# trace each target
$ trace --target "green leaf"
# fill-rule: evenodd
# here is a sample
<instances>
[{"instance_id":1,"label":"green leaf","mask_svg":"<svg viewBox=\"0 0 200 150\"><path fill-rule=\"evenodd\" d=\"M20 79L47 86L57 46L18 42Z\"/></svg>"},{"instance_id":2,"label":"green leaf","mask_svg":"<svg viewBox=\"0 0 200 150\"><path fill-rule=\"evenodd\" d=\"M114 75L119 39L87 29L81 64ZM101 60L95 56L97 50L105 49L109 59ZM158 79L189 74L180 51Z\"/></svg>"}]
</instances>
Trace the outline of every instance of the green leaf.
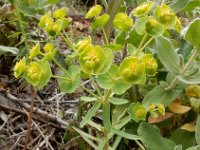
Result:
<instances>
[{"instance_id":1,"label":"green leaf","mask_svg":"<svg viewBox=\"0 0 200 150\"><path fill-rule=\"evenodd\" d=\"M109 133L111 129L110 114L110 104L107 100L107 102L104 102L102 107L103 113L103 125L107 133L108 132Z\"/></svg>"},{"instance_id":2,"label":"green leaf","mask_svg":"<svg viewBox=\"0 0 200 150\"><path fill-rule=\"evenodd\" d=\"M97 98L91 97L82 96L80 99L85 102L93 102L97 100Z\"/></svg>"},{"instance_id":3,"label":"green leaf","mask_svg":"<svg viewBox=\"0 0 200 150\"><path fill-rule=\"evenodd\" d=\"M153 103L154 104L163 104L164 106L168 106L172 101L176 99L177 95L174 89L172 90L173 89L166 90L164 89L168 86L160 85L158 86L157 86L150 91L145 97L143 101L143 104L147 104L148 105Z\"/></svg>"},{"instance_id":4,"label":"green leaf","mask_svg":"<svg viewBox=\"0 0 200 150\"><path fill-rule=\"evenodd\" d=\"M135 31L140 35L144 35L145 31L145 25L148 20L148 17L146 16L142 17L141 17L136 20L135 25Z\"/></svg>"},{"instance_id":5,"label":"green leaf","mask_svg":"<svg viewBox=\"0 0 200 150\"><path fill-rule=\"evenodd\" d=\"M118 66L114 65L112 65L107 73L100 75L97 76L97 81L100 87L106 89L112 89L112 91L116 94L122 94L133 84L130 84L130 83L126 81L121 78L119 78L120 76L118 73Z\"/></svg>"},{"instance_id":6,"label":"green leaf","mask_svg":"<svg viewBox=\"0 0 200 150\"><path fill-rule=\"evenodd\" d=\"M128 106L130 105L128 104L124 104L126 105L116 105L113 110L112 113L112 124L114 124L118 123L125 114L126 114Z\"/></svg>"},{"instance_id":7,"label":"green leaf","mask_svg":"<svg viewBox=\"0 0 200 150\"><path fill-rule=\"evenodd\" d=\"M190 0L177 0L175 1L169 5L173 10L177 13L181 11L189 4Z\"/></svg>"},{"instance_id":8,"label":"green leaf","mask_svg":"<svg viewBox=\"0 0 200 150\"><path fill-rule=\"evenodd\" d=\"M179 129L178 129L174 131L171 136L170 139L173 141L177 144L183 145L182 146L182 147L184 150L192 146L193 146L194 142L195 144L195 139L194 132L189 132L185 130Z\"/></svg>"},{"instance_id":9,"label":"green leaf","mask_svg":"<svg viewBox=\"0 0 200 150\"><path fill-rule=\"evenodd\" d=\"M156 150L160 150L162 147L162 150L173 150L175 146L176 146L174 142L166 138L161 137L159 128L155 127L157 126L152 126L152 125L145 122L142 122L139 126L138 131L138 135L142 137L142 141L146 148L147 149Z\"/></svg>"},{"instance_id":10,"label":"green leaf","mask_svg":"<svg viewBox=\"0 0 200 150\"><path fill-rule=\"evenodd\" d=\"M109 102L115 105L120 105L127 104L129 101L125 99L112 97L109 97Z\"/></svg>"},{"instance_id":11,"label":"green leaf","mask_svg":"<svg viewBox=\"0 0 200 150\"><path fill-rule=\"evenodd\" d=\"M200 84L200 72L197 73L193 75L187 76L180 76L178 79L182 82L188 84Z\"/></svg>"},{"instance_id":12,"label":"green leaf","mask_svg":"<svg viewBox=\"0 0 200 150\"><path fill-rule=\"evenodd\" d=\"M60 79L58 80L59 86L62 92L69 93L71 93L75 91L78 87L80 83L80 68L77 66L73 66L75 65L71 66L70 66L67 72L69 74L67 75L66 76L66 72L63 77L67 78L65 79L67 80L63 79ZM70 79L69 77L68 75L70 75Z\"/></svg>"},{"instance_id":13,"label":"green leaf","mask_svg":"<svg viewBox=\"0 0 200 150\"><path fill-rule=\"evenodd\" d=\"M134 135L121 131L114 128L112 128L112 132L116 134L129 140L141 140L141 137L137 135Z\"/></svg>"},{"instance_id":14,"label":"green leaf","mask_svg":"<svg viewBox=\"0 0 200 150\"><path fill-rule=\"evenodd\" d=\"M90 121L92 117L93 117L100 107L102 103L101 101L96 101L92 108L88 111L86 115L80 123L80 126L81 128L85 126L88 122L89 121Z\"/></svg>"},{"instance_id":15,"label":"green leaf","mask_svg":"<svg viewBox=\"0 0 200 150\"><path fill-rule=\"evenodd\" d=\"M187 149L185 150L200 150L200 146L198 145L199 146L194 146Z\"/></svg>"},{"instance_id":16,"label":"green leaf","mask_svg":"<svg viewBox=\"0 0 200 150\"><path fill-rule=\"evenodd\" d=\"M161 37L157 37L155 38L156 46L156 51L159 58L162 63L168 71L174 74L179 74L180 72L179 61L179 57L177 53L176 54L175 49L172 44L167 38L160 36Z\"/></svg>"},{"instance_id":17,"label":"green leaf","mask_svg":"<svg viewBox=\"0 0 200 150\"><path fill-rule=\"evenodd\" d=\"M189 43L198 48L200 48L200 18L193 20L186 29L186 31L184 35L184 37Z\"/></svg>"},{"instance_id":18,"label":"green leaf","mask_svg":"<svg viewBox=\"0 0 200 150\"><path fill-rule=\"evenodd\" d=\"M183 150L182 147L182 145L179 145L175 146L174 150Z\"/></svg>"},{"instance_id":19,"label":"green leaf","mask_svg":"<svg viewBox=\"0 0 200 150\"><path fill-rule=\"evenodd\" d=\"M200 114L197 119L196 128L195 136L197 144L199 144L200 146Z\"/></svg>"},{"instance_id":20,"label":"green leaf","mask_svg":"<svg viewBox=\"0 0 200 150\"><path fill-rule=\"evenodd\" d=\"M91 136L92 135L86 133L79 129L75 127L73 127L74 130L79 133L82 138L90 145L95 149L98 147L91 141L93 140L98 142L100 140L96 138L97 137Z\"/></svg>"},{"instance_id":21,"label":"green leaf","mask_svg":"<svg viewBox=\"0 0 200 150\"><path fill-rule=\"evenodd\" d=\"M51 4L55 4L61 1L62 0L48 0L48 3Z\"/></svg>"},{"instance_id":22,"label":"green leaf","mask_svg":"<svg viewBox=\"0 0 200 150\"><path fill-rule=\"evenodd\" d=\"M14 47L2 46L0 44L0 56L4 54L9 52L15 55L17 55L19 51L20 50Z\"/></svg>"}]
</instances>

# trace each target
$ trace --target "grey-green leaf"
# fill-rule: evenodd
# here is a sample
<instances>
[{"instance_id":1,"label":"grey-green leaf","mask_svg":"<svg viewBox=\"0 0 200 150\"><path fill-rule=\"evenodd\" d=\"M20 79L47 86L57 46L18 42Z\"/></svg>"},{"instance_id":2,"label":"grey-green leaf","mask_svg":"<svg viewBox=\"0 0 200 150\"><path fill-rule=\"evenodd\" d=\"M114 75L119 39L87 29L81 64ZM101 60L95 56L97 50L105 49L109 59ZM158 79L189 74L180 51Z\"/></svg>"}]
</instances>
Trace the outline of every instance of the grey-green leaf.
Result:
<instances>
[{"instance_id":1,"label":"grey-green leaf","mask_svg":"<svg viewBox=\"0 0 200 150\"><path fill-rule=\"evenodd\" d=\"M200 146L200 116L199 114L196 125L196 129L195 136L197 144L199 144Z\"/></svg>"},{"instance_id":2,"label":"grey-green leaf","mask_svg":"<svg viewBox=\"0 0 200 150\"><path fill-rule=\"evenodd\" d=\"M156 104L163 104L164 106L168 106L177 96L177 94L173 88L173 90L171 89L168 90L164 89L168 86L160 85L156 87L151 90L145 97L143 101L143 105L144 104L148 105L153 103Z\"/></svg>"},{"instance_id":3,"label":"grey-green leaf","mask_svg":"<svg viewBox=\"0 0 200 150\"><path fill-rule=\"evenodd\" d=\"M19 51L20 50L14 47L4 46L2 46L0 44L0 56L4 54L9 52L15 55L17 55Z\"/></svg>"},{"instance_id":4,"label":"grey-green leaf","mask_svg":"<svg viewBox=\"0 0 200 150\"><path fill-rule=\"evenodd\" d=\"M172 141L166 138L161 137L159 128L157 128L157 127L147 123L146 122L142 122L139 126L138 131L138 135L142 137L142 141L146 148L146 149L157 150L161 150L159 149L166 150L173 150L175 148L176 144Z\"/></svg>"},{"instance_id":5,"label":"grey-green leaf","mask_svg":"<svg viewBox=\"0 0 200 150\"><path fill-rule=\"evenodd\" d=\"M179 61L179 57L177 53L176 54L175 49L170 41L166 38L162 36L160 36L155 38L156 47L156 51L159 58L162 63L168 71L174 74L179 74L180 72Z\"/></svg>"},{"instance_id":6,"label":"grey-green leaf","mask_svg":"<svg viewBox=\"0 0 200 150\"><path fill-rule=\"evenodd\" d=\"M141 137L137 135L134 135L121 131L114 128L112 128L112 132L116 134L129 140L141 140Z\"/></svg>"},{"instance_id":7,"label":"grey-green leaf","mask_svg":"<svg viewBox=\"0 0 200 150\"><path fill-rule=\"evenodd\" d=\"M120 105L127 104L129 101L125 99L112 97L109 97L109 102L115 105Z\"/></svg>"},{"instance_id":8,"label":"grey-green leaf","mask_svg":"<svg viewBox=\"0 0 200 150\"><path fill-rule=\"evenodd\" d=\"M93 116L94 116L100 107L102 103L101 101L96 101L92 108L88 111L86 115L80 123L80 126L81 128L85 126L88 122L89 121L90 121Z\"/></svg>"},{"instance_id":9,"label":"grey-green leaf","mask_svg":"<svg viewBox=\"0 0 200 150\"><path fill-rule=\"evenodd\" d=\"M198 48L200 48L200 18L193 20L186 29L186 31L184 35L184 37L189 43Z\"/></svg>"},{"instance_id":10,"label":"grey-green leaf","mask_svg":"<svg viewBox=\"0 0 200 150\"><path fill-rule=\"evenodd\" d=\"M68 70L69 71L67 71L70 76L70 79L68 75L64 74L64 77L66 77L66 80L62 79L59 79L59 86L62 92L69 93L71 93L75 91L78 87L80 83L80 68L77 66L73 66L75 65L71 66L70 66Z\"/></svg>"}]
</instances>

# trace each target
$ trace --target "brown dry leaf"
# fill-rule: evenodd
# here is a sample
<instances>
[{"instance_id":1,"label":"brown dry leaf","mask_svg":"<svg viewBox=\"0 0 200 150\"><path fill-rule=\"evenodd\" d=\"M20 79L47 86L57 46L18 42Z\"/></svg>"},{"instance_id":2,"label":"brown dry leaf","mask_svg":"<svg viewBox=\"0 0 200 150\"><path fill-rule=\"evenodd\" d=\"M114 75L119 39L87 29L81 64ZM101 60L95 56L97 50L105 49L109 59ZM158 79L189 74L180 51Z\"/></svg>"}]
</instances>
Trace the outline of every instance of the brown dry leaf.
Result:
<instances>
[{"instance_id":1,"label":"brown dry leaf","mask_svg":"<svg viewBox=\"0 0 200 150\"><path fill-rule=\"evenodd\" d=\"M81 31L88 28L90 26L87 24L78 22L74 22L74 24L75 28L79 29Z\"/></svg>"},{"instance_id":2,"label":"brown dry leaf","mask_svg":"<svg viewBox=\"0 0 200 150\"><path fill-rule=\"evenodd\" d=\"M173 113L167 113L169 112L165 113L165 115L163 115L159 113L158 115L159 116L155 118L151 117L148 118L148 122L151 123L159 123L164 121L172 117L173 115Z\"/></svg>"},{"instance_id":3,"label":"brown dry leaf","mask_svg":"<svg viewBox=\"0 0 200 150\"><path fill-rule=\"evenodd\" d=\"M179 114L183 114L187 112L192 108L188 106L186 106L181 104L181 101L177 99L178 100L173 101L169 106L169 110L174 113Z\"/></svg>"},{"instance_id":4,"label":"brown dry leaf","mask_svg":"<svg viewBox=\"0 0 200 150\"><path fill-rule=\"evenodd\" d=\"M195 132L195 128L196 126L194 122L190 123L187 123L182 126L181 129L191 132Z\"/></svg>"}]
</instances>

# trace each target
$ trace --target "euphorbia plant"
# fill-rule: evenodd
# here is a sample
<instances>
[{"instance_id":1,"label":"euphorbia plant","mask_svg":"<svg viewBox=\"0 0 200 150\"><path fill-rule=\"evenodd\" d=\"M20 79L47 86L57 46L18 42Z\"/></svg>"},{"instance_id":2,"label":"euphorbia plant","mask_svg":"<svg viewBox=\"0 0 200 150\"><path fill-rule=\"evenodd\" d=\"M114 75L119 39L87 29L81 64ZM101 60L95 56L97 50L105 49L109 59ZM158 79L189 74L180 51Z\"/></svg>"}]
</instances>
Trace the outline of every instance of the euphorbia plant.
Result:
<instances>
[{"instance_id":1,"label":"euphorbia plant","mask_svg":"<svg viewBox=\"0 0 200 150\"><path fill-rule=\"evenodd\" d=\"M198 19L192 22L184 31L184 37L194 48L186 64L184 64L181 54L178 55L167 33L169 30L174 29L179 32L181 28L180 22L174 11L168 5L164 4L159 5L151 1L147 1L136 8L129 15L124 12L120 12L116 14L113 21L113 25L116 35L112 41L107 37L104 27L110 18L109 14L101 14L103 8L99 5L92 7L86 15L86 18L92 20L90 31L96 30L101 31L104 37L104 43L98 45L94 44L91 36L86 37L75 44L64 28L71 22L66 17L66 11L64 8L56 10L53 14L50 12L41 17L38 26L44 30L47 34L49 42L41 48L38 43L31 49L28 57L21 60L14 66L14 74L16 78L22 77L30 84L35 87L41 89L47 84L51 77L58 79L58 84L62 92L69 93L75 92L78 87L83 88L89 95L79 98L84 102L93 104L89 111L85 110L79 127L83 128L84 126L93 127L88 130L95 130L96 136L88 133L76 127L73 127L92 148L97 149L116 149L122 137L133 140L144 150L144 147L157 150L158 146L154 146L155 142L149 144L147 140L153 140L144 131L155 132L157 140L161 143L164 149L169 150L174 149L176 144L170 140L161 137L156 128L147 123L141 123L141 121L147 121L148 118L154 118L165 115L165 108L174 100L179 96L180 89L176 89L177 82L182 82L186 84L199 84L198 76L199 70L192 74L188 73L199 66L193 62L198 54L200 46L200 37L194 38L192 32L197 28L199 33L200 20ZM71 54L66 56L66 60L70 59L71 64L66 67L58 62L56 56L59 49L51 40L59 36L62 37L66 44L71 50ZM128 133L124 132L127 123L138 124L138 135L135 133ZM168 72L166 82L157 83L158 77L161 70ZM93 91L84 85L81 78L83 76L91 82L96 90ZM113 60L117 51L124 51L124 58L117 63ZM151 91L144 95L139 93L147 86L152 84L157 85ZM50 65L55 63L60 70L60 72L53 75ZM98 124L92 119L95 116L102 118L102 123ZM136 88L136 92L126 92L131 88ZM139 99L133 99L131 94L135 95ZM132 20L134 15L135 21ZM164 144L163 141L169 144Z\"/></svg>"}]
</instances>

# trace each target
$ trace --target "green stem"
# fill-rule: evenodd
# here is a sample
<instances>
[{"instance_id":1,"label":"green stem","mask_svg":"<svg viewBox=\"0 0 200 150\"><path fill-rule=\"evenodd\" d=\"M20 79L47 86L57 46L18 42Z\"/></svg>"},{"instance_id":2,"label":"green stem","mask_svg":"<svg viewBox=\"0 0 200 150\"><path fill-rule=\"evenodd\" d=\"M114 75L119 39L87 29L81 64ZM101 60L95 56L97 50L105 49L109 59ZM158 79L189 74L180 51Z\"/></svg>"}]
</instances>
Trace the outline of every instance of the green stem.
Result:
<instances>
[{"instance_id":1,"label":"green stem","mask_svg":"<svg viewBox=\"0 0 200 150\"><path fill-rule=\"evenodd\" d=\"M192 54L190 58L187 63L182 70L180 75L178 75L173 79L175 80L172 80L171 84L166 88L164 89L167 90L174 88L179 79L179 77L184 75L190 66L197 56L200 50L200 49L195 49L192 53Z\"/></svg>"},{"instance_id":2,"label":"green stem","mask_svg":"<svg viewBox=\"0 0 200 150\"><path fill-rule=\"evenodd\" d=\"M74 51L76 51L76 49L72 42L64 30L63 31L63 35L62 33L60 34L63 39L68 46Z\"/></svg>"},{"instance_id":3,"label":"green stem","mask_svg":"<svg viewBox=\"0 0 200 150\"><path fill-rule=\"evenodd\" d=\"M109 41L104 28L102 28L102 30L104 38L104 43L107 45L109 45Z\"/></svg>"},{"instance_id":4,"label":"green stem","mask_svg":"<svg viewBox=\"0 0 200 150\"><path fill-rule=\"evenodd\" d=\"M87 92L91 95L95 97L99 100L101 100L97 95L92 92L90 91L92 90L90 90L83 85L81 84L79 85Z\"/></svg>"},{"instance_id":5,"label":"green stem","mask_svg":"<svg viewBox=\"0 0 200 150\"><path fill-rule=\"evenodd\" d=\"M137 51L139 51L137 55L141 53L144 48L148 46L147 45L155 38L153 37L152 37L145 43L146 44Z\"/></svg>"},{"instance_id":6,"label":"green stem","mask_svg":"<svg viewBox=\"0 0 200 150\"><path fill-rule=\"evenodd\" d=\"M65 80L71 81L71 80L64 77L52 75L51 77L53 78Z\"/></svg>"},{"instance_id":7,"label":"green stem","mask_svg":"<svg viewBox=\"0 0 200 150\"><path fill-rule=\"evenodd\" d=\"M147 38L148 34L147 36L146 32L142 39L139 45L135 55L138 56L140 54L141 50L142 47Z\"/></svg>"},{"instance_id":8,"label":"green stem","mask_svg":"<svg viewBox=\"0 0 200 150\"><path fill-rule=\"evenodd\" d=\"M21 17L20 12L18 5L17 0L14 0L14 6L15 8L17 13L16 13L18 20L20 28L22 33L22 37L24 38L24 43L27 50L28 48L27 36L25 35L27 35L24 28L23 22Z\"/></svg>"},{"instance_id":9,"label":"green stem","mask_svg":"<svg viewBox=\"0 0 200 150\"><path fill-rule=\"evenodd\" d=\"M71 76L63 66L54 58L52 58L53 62L66 74L70 79L71 77Z\"/></svg>"},{"instance_id":10,"label":"green stem","mask_svg":"<svg viewBox=\"0 0 200 150\"><path fill-rule=\"evenodd\" d=\"M96 89L100 97L101 95L102 97L102 94L98 86L91 75L89 75L89 78L92 83Z\"/></svg>"},{"instance_id":11,"label":"green stem","mask_svg":"<svg viewBox=\"0 0 200 150\"><path fill-rule=\"evenodd\" d=\"M107 90L107 92L105 93L102 105L103 115L103 125L105 130L104 131L104 138L106 139L108 138L108 134L111 132L111 128L110 113L110 103L108 99L112 92L111 90ZM109 144L107 141L104 148L107 150L109 148Z\"/></svg>"},{"instance_id":12,"label":"green stem","mask_svg":"<svg viewBox=\"0 0 200 150\"><path fill-rule=\"evenodd\" d=\"M145 147L137 140L135 140L135 141L142 150L145 150Z\"/></svg>"},{"instance_id":13,"label":"green stem","mask_svg":"<svg viewBox=\"0 0 200 150\"><path fill-rule=\"evenodd\" d=\"M161 4L162 6L165 2L165 0L162 0Z\"/></svg>"}]
</instances>

